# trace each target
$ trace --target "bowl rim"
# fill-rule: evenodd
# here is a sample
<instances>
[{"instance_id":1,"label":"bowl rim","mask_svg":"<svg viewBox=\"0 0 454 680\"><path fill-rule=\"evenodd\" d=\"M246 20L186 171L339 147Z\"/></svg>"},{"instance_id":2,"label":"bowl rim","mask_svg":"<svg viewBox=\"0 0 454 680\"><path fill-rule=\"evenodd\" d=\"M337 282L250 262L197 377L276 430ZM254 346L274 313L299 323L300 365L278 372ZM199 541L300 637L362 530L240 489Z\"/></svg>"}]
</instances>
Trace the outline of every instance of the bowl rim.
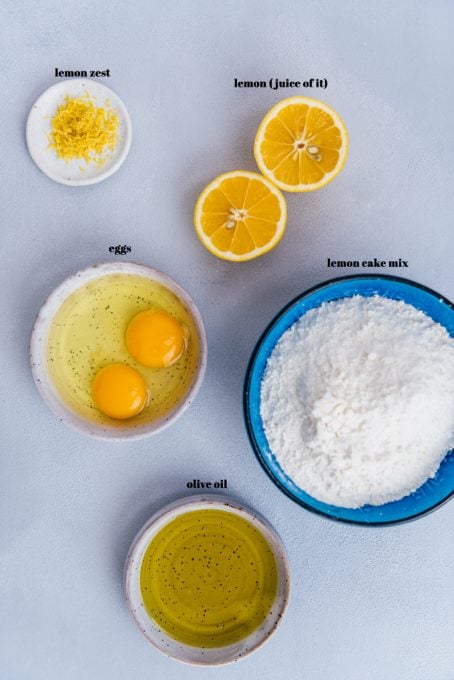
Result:
<instances>
[{"instance_id":1,"label":"bowl rim","mask_svg":"<svg viewBox=\"0 0 454 680\"><path fill-rule=\"evenodd\" d=\"M274 326L294 305L315 292L336 284L357 279L364 279L368 280L379 279L405 284L423 291L438 299L454 311L454 304L444 296L424 285L403 277L386 274L353 274L329 279L313 286L293 298L276 313L261 334L255 345L247 366L243 388L243 414L248 438L257 460L264 471L274 484L289 498L298 505L319 516L332 521L359 526L376 527L382 527L403 524L416 520L431 513L449 501L454 495L454 488L444 497L428 508L410 516L398 519L381 521L377 520L368 522L345 518L327 513L298 498L275 477L264 458L254 434L249 409L249 398L252 375L258 355L266 338Z\"/></svg>"},{"instance_id":2,"label":"bowl rim","mask_svg":"<svg viewBox=\"0 0 454 680\"><path fill-rule=\"evenodd\" d=\"M157 434L177 420L194 400L203 382L207 364L207 340L205 328L201 314L196 304L186 290L166 274L149 266L129 261L125 262L108 261L85 267L68 276L52 290L40 307L36 315L30 339L29 359L32 375L40 396L53 414L62 422L76 431L92 438L109 442L130 441L140 439ZM158 419L144 423L136 429L131 427L112 427L91 421L78 414L62 399L53 383L47 368L45 353L51 323L57 311L66 299L76 290L88 282L114 273L135 274L159 282L176 295L187 308L193 319L198 334L199 346L199 360L191 385L186 393L175 407Z\"/></svg>"},{"instance_id":3,"label":"bowl rim","mask_svg":"<svg viewBox=\"0 0 454 680\"><path fill-rule=\"evenodd\" d=\"M145 524L139 529L130 546L125 563L123 575L123 588L128 608L135 623L148 642L152 644L158 651L181 663L200 667L213 666L224 666L238 661L252 654L269 641L281 624L289 604L292 584L289 557L280 535L270 522L261 514L235 498L224 494L204 493L181 497L157 510ZM143 553L154 535L162 528L176 517L198 507L202 506L206 509L216 509L233 512L244 518L260 531L265 533L265 539L269 542L266 532L272 537L274 545L270 545L276 560L281 562L278 572L278 580L281 572L281 583L277 585L282 587L282 600L281 607L270 631L243 652L221 660L197 660L186 659L158 645L155 639L142 626L135 613L136 605L133 600L133 584L137 575L134 569L141 570L137 562L143 558ZM213 648L215 650L229 649L229 646ZM143 543L147 544L143 550Z\"/></svg>"},{"instance_id":4,"label":"bowl rim","mask_svg":"<svg viewBox=\"0 0 454 680\"><path fill-rule=\"evenodd\" d=\"M84 78L71 78L62 80L46 88L34 101L27 117L25 133L27 148L35 164L47 177L60 184L68 186L89 186L101 182L115 174L123 164L129 154L132 142L132 122L127 108L124 102L116 92L106 85L93 78ZM78 86L88 88L97 87L116 100L116 106L121 112L124 122L126 135L124 147L117 159L110 167L100 171L97 175L91 178L68 179L51 171L41 163L40 155L36 153L33 141L32 128L35 115L35 109L44 102L54 92L69 87L74 88Z\"/></svg>"}]
</instances>

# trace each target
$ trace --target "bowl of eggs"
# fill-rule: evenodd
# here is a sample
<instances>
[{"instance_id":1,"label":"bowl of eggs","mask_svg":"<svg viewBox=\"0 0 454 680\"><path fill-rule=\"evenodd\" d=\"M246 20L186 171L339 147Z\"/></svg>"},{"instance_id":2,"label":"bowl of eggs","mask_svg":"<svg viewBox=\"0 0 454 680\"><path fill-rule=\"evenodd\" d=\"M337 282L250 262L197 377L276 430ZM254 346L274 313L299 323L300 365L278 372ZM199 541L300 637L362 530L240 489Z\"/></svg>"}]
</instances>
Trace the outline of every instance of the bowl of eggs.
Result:
<instances>
[{"instance_id":1,"label":"bowl of eggs","mask_svg":"<svg viewBox=\"0 0 454 680\"><path fill-rule=\"evenodd\" d=\"M69 277L53 291L39 311L31 336L30 357L33 376L42 398L59 419L80 432L93 437L114 440L141 438L156 433L174 421L193 401L203 381L207 358L207 342L202 318L193 300L176 282L166 275L149 267L132 263L106 263L86 268Z\"/></svg>"}]
</instances>

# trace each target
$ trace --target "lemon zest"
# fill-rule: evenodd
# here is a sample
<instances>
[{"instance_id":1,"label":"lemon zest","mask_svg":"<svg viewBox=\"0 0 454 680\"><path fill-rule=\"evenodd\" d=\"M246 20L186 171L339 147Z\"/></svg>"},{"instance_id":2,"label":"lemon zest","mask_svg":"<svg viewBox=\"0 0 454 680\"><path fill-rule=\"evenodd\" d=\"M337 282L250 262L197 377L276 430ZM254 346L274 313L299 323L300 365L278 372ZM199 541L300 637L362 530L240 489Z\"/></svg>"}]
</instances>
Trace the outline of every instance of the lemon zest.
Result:
<instances>
[{"instance_id":1,"label":"lemon zest","mask_svg":"<svg viewBox=\"0 0 454 680\"><path fill-rule=\"evenodd\" d=\"M88 92L85 96L72 98L66 95L63 102L58 108L51 122L51 132L49 136L49 148L54 149L57 157L68 162L74 159L83 159L87 164L91 163L102 166L114 150L118 139L119 117L106 101L105 107L95 105Z\"/></svg>"}]
</instances>

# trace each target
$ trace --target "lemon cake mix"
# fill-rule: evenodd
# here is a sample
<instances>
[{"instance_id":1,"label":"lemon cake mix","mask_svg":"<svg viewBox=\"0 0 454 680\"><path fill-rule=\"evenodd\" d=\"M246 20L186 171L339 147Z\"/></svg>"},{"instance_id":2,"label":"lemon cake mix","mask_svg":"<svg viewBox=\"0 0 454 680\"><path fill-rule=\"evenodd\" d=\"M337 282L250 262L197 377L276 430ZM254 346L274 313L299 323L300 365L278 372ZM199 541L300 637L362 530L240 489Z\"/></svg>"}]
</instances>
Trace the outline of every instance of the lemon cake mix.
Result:
<instances>
[{"instance_id":1,"label":"lemon cake mix","mask_svg":"<svg viewBox=\"0 0 454 680\"><path fill-rule=\"evenodd\" d=\"M454 340L443 327L421 311L406 303L378 296L368 297L355 296L326 303L306 313L282 335L269 357L261 386L261 415L267 440L282 469L301 489L320 501L343 507L356 508L366 504L378 505L400 499L414 491L435 474L444 456L454 446Z\"/></svg>"}]
</instances>

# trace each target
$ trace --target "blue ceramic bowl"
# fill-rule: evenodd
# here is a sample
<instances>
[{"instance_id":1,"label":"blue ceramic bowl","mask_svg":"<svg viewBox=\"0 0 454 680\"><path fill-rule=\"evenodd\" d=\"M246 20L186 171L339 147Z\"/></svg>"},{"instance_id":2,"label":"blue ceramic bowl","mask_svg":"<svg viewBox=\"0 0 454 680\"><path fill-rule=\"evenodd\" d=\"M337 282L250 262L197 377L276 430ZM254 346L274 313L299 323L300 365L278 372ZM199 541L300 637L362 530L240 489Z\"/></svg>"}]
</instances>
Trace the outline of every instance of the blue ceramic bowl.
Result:
<instances>
[{"instance_id":1,"label":"blue ceramic bowl","mask_svg":"<svg viewBox=\"0 0 454 680\"><path fill-rule=\"evenodd\" d=\"M344 508L323 503L303 491L285 474L271 451L265 435L260 414L260 386L268 358L282 334L309 310L318 307L324 302L359 295L366 297L376 295L403 301L422 311L446 328L449 334L454 338L454 306L439 294L425 287L405 279L382 275L358 275L334 279L315 287L294 299L274 318L259 340L251 358L247 371L244 390L244 408L247 430L256 455L263 468L277 486L292 499L307 509L335 520L366 525L388 525L411 520L421 516L438 507L454 494L454 450L446 455L433 479L427 481L413 493L401 499L378 506L365 505L357 509Z\"/></svg>"}]
</instances>

